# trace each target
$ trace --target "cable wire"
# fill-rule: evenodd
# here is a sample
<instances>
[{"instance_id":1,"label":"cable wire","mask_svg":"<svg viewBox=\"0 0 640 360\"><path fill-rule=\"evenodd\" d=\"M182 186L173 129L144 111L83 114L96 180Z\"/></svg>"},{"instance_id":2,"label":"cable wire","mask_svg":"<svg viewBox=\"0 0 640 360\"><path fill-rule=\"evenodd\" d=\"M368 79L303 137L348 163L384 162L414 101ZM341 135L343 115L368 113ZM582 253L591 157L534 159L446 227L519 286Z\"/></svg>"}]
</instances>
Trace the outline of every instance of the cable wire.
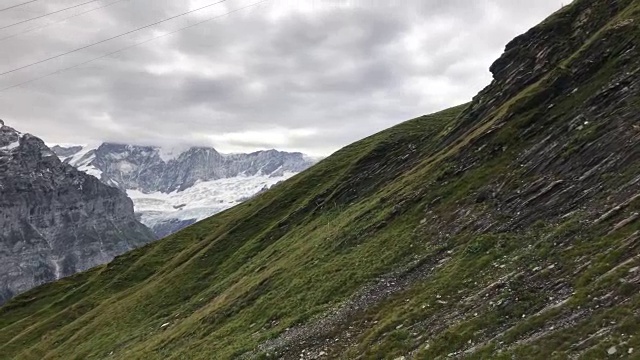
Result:
<instances>
[{"instance_id":1,"label":"cable wire","mask_svg":"<svg viewBox=\"0 0 640 360\"><path fill-rule=\"evenodd\" d=\"M118 0L83 12L61 19L57 21L40 26L35 27L27 29L24 31L15 34L0 38L0 42L12 38L31 32L45 28L65 21L91 12L111 6L124 1L131 1L129 0Z\"/></svg>"},{"instance_id":2,"label":"cable wire","mask_svg":"<svg viewBox=\"0 0 640 360\"><path fill-rule=\"evenodd\" d=\"M96 45L104 43L136 32L147 28L152 27L171 20L211 7L215 5L223 3L228 0L221 0L214 3L177 15L144 26L106 39L72 50L38 61L6 71L0 73L0 77L23 69L24 69L55 59L68 55L72 53L92 47Z\"/></svg>"},{"instance_id":3,"label":"cable wire","mask_svg":"<svg viewBox=\"0 0 640 360\"><path fill-rule=\"evenodd\" d=\"M4 8L0 9L0 12L15 8L21 6L31 3L36 2L41 0L32 0L30 1L29 1L14 5Z\"/></svg>"},{"instance_id":4,"label":"cable wire","mask_svg":"<svg viewBox=\"0 0 640 360\"><path fill-rule=\"evenodd\" d=\"M195 27L204 23L224 17L243 10L249 8L268 2L270 0L262 0L243 7L235 9L224 14L213 17L163 34L151 38L143 41L120 49L86 61L77 64L66 68L61 69L51 73L32 79L0 89L0 93L18 87L55 75L87 64L125 51L164 37L169 36L188 29Z\"/></svg>"},{"instance_id":5,"label":"cable wire","mask_svg":"<svg viewBox=\"0 0 640 360\"><path fill-rule=\"evenodd\" d=\"M99 1L100 0L92 0L90 1L75 5L62 9L45 14L32 18L24 20L8 25L1 27L0 26L0 30L1 30L21 24L46 17L47 16L66 11L75 8Z\"/></svg>"}]
</instances>

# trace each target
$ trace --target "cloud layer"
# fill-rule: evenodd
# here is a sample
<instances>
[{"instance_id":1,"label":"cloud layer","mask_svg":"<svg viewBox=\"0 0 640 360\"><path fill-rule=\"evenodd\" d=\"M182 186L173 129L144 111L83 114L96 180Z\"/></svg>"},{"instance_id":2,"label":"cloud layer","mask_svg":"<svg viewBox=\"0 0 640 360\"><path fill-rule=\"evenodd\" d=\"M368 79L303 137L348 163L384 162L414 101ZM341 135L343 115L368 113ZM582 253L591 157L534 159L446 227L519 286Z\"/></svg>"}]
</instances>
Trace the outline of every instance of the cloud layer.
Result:
<instances>
[{"instance_id":1,"label":"cloud layer","mask_svg":"<svg viewBox=\"0 0 640 360\"><path fill-rule=\"evenodd\" d=\"M56 143L90 143L106 141L167 146L212 145L227 153L269 148L301 151L314 155L325 155L347 144L405 120L467 101L491 80L488 66L499 56L507 42L560 8L563 0L325 0L271 0L105 58L0 93L0 117L10 125ZM211 0L129 0L0 42L0 73L49 57L215 2ZM11 74L0 76L0 89L78 64L164 33L251 5L259 0L229 0L193 14ZM40 1L0 13L0 27L82 2L77 0ZM0 38L50 23L114 1L104 1L0 31Z\"/></svg>"}]
</instances>

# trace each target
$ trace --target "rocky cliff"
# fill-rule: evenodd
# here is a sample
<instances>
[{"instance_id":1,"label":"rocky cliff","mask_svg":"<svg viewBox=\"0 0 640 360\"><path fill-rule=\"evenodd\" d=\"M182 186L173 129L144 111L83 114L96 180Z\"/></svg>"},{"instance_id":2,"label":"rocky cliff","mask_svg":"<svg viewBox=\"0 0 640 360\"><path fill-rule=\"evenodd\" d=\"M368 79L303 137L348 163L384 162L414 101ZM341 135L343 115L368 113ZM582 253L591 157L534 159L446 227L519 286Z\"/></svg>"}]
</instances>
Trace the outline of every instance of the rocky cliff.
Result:
<instances>
[{"instance_id":1,"label":"rocky cliff","mask_svg":"<svg viewBox=\"0 0 640 360\"><path fill-rule=\"evenodd\" d=\"M59 279L110 261L116 256L145 244L154 238L149 230L135 219L131 200L120 190L105 185L95 178L62 163L54 153L37 137L17 132L0 121L0 304L13 296L41 284Z\"/></svg>"}]
</instances>

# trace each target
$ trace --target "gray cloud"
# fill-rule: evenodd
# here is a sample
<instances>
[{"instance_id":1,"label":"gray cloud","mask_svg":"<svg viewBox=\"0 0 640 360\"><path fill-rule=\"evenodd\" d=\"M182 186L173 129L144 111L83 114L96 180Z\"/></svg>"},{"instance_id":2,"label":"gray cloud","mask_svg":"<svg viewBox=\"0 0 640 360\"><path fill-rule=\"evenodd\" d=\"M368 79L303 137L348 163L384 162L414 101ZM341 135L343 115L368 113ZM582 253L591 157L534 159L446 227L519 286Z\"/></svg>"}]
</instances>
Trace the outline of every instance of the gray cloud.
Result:
<instances>
[{"instance_id":1,"label":"gray cloud","mask_svg":"<svg viewBox=\"0 0 640 360\"><path fill-rule=\"evenodd\" d=\"M561 7L562 0L407 0L274 0L47 78L0 93L0 117L16 128L33 133L52 143L87 143L110 141L167 146L212 145L224 151L248 151L271 147L325 155L349 143L410 118L466 102L491 80L488 68L510 40ZM130 0L1 42L0 72L52 56L215 1L211 0ZM232 0L183 18L0 78L1 89L73 65L166 32L245 6L251 0ZM0 26L78 3L74 0L42 1L0 14ZM86 7L1 31L0 38L90 9Z\"/></svg>"}]
</instances>

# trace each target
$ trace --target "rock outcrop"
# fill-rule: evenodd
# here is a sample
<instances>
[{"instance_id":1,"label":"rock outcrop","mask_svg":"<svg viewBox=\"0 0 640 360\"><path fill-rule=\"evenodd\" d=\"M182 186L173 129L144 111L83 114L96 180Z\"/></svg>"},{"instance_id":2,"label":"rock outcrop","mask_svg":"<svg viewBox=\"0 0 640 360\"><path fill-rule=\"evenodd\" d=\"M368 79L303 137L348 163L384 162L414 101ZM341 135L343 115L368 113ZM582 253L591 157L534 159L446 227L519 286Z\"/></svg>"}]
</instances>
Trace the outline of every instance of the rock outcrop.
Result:
<instances>
[{"instance_id":1,"label":"rock outcrop","mask_svg":"<svg viewBox=\"0 0 640 360\"><path fill-rule=\"evenodd\" d=\"M22 134L0 122L0 303L43 283L53 281L110 261L116 256L145 244L154 239L150 231L135 219L132 201L119 189L107 186L95 178L62 163L54 153L37 137L27 134Z\"/></svg>"}]
</instances>

